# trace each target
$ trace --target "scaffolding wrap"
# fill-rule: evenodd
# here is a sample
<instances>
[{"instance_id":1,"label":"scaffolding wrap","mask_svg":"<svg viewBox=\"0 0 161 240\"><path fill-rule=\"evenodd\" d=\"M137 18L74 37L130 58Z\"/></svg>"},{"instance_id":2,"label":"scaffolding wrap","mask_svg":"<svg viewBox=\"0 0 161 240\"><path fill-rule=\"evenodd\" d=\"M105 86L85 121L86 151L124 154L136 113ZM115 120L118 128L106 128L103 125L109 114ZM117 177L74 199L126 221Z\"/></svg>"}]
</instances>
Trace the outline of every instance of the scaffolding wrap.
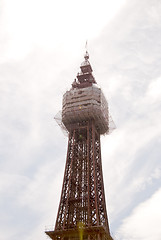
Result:
<instances>
[{"instance_id":1,"label":"scaffolding wrap","mask_svg":"<svg viewBox=\"0 0 161 240\"><path fill-rule=\"evenodd\" d=\"M99 89L96 85L92 85L92 86L86 88L78 89L70 89L72 90L66 92L63 97L62 119L63 123L68 130L69 132L70 128L70 125L74 123L83 121L94 120L96 127L100 134L104 134L109 132L109 121L108 104L100 88Z\"/></svg>"}]
</instances>

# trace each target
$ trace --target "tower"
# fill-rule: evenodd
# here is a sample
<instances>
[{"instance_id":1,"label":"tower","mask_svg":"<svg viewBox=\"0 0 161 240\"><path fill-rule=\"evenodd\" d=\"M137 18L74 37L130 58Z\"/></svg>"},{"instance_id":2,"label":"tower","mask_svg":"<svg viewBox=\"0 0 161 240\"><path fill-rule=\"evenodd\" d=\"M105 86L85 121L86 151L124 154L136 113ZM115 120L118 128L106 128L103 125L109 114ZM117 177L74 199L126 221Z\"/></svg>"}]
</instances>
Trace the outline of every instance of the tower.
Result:
<instances>
[{"instance_id":1,"label":"tower","mask_svg":"<svg viewBox=\"0 0 161 240\"><path fill-rule=\"evenodd\" d=\"M112 240L110 234L106 208L102 170L101 155L100 135L108 133L110 129L109 124L108 104L101 90L97 85L94 77L92 73L92 68L89 61L89 55L87 50L83 62L80 67L81 70L72 84L72 88L64 94L63 98L62 115L62 124L66 127L69 136L66 163L63 183L60 201L55 227L55 229L45 232L52 240L73 240L77 239L84 240Z\"/></svg>"}]
</instances>

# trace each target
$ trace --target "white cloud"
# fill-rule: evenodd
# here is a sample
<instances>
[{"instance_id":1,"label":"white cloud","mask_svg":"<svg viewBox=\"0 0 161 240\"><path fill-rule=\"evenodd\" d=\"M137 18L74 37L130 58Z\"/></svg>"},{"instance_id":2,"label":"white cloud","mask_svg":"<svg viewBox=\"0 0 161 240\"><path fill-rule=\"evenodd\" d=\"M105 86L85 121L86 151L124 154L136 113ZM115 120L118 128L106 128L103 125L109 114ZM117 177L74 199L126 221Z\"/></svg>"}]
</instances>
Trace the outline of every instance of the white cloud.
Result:
<instances>
[{"instance_id":1,"label":"white cloud","mask_svg":"<svg viewBox=\"0 0 161 240\"><path fill-rule=\"evenodd\" d=\"M114 0L113 2L105 0L97 1L77 1L72 0L66 1L63 0L59 1L50 1L52 0L44 1L45 0L39 1L38 0L22 1L18 0L14 1L8 0L4 2L5 19L4 23L6 26L5 35L8 36L7 41L7 50L5 54L5 58L21 59L31 51L36 45L40 46L49 51L56 48L63 49L64 52L69 51L63 46L67 44L70 49L73 48L70 54L74 54L74 49L82 48L86 40L92 38L101 32L106 23L112 19L126 0Z\"/></svg>"},{"instance_id":2,"label":"white cloud","mask_svg":"<svg viewBox=\"0 0 161 240\"><path fill-rule=\"evenodd\" d=\"M142 156L142 153L148 151L149 146L155 144L155 139L161 136L157 128L155 128L149 124L148 126L143 123L137 119L134 124L134 120L133 118L123 126L124 128L116 130L110 136L103 139L102 144L103 167L104 171L105 179L106 193L108 197L109 211L110 217L112 222L117 220L119 215L120 215L135 203L135 196L141 192L146 191L151 188L156 179L160 179L161 177L160 171L158 168L160 166L159 157L157 155L161 154L160 150L156 148L157 154L155 155L149 156L149 158ZM116 193L120 196L117 198L115 197ZM150 151L155 152L155 149ZM148 135L146 133L148 128ZM158 145L159 148L159 142Z\"/></svg>"},{"instance_id":3,"label":"white cloud","mask_svg":"<svg viewBox=\"0 0 161 240\"><path fill-rule=\"evenodd\" d=\"M15 240L19 238L34 239L47 239L43 233L45 225L54 224L59 201L66 152L67 142L53 118L56 113L61 109L62 94L69 88L77 72L82 60L84 44L87 38L89 39L90 57L97 82L101 85L110 105L111 114L116 124L117 128L111 135L102 139L102 146L103 166L109 216L112 231L116 232L122 220L125 220L123 227L126 231L126 218L133 209L137 209L137 205L146 200L158 187L161 176L159 157L160 153L160 91L160 39L161 35L160 14L160 1L143 0L143 1L136 0L132 2L124 1L74 1L22 1L18 0L14 1L7 0L3 5L0 43L1 57L1 67L0 72L1 78L0 103L1 123L0 127L1 135L0 166L3 172L0 187L2 197L0 201L6 201L6 210L3 204L0 208L11 213L8 215L1 211L3 226L1 236L6 240L10 239ZM138 210L133 212L133 216L138 217ZM133 218L131 218L131 232L136 230L132 227ZM12 230L12 235L8 235L8 229ZM123 7L119 15L115 14ZM147 205L143 205L143 209L147 209ZM120 229L120 234L125 233Z\"/></svg>"},{"instance_id":4,"label":"white cloud","mask_svg":"<svg viewBox=\"0 0 161 240\"><path fill-rule=\"evenodd\" d=\"M101 69L97 72L103 81L105 74L108 78L103 82L102 87L106 95L109 100L111 113L117 128L110 136L103 139L102 144L103 166L105 178L105 185L107 197L107 204L109 211L109 220L111 223L111 229L115 231L119 224L136 205L143 201L159 187L159 182L161 178L160 171L160 154L161 156L160 146L161 128L160 123L161 113L160 108L161 96L159 91L161 71L159 66L160 60L160 42L161 26L158 20L159 12L161 5L159 1L141 1L133 1L133 3L127 4L119 16L111 27L108 24L107 29L97 41L98 46L97 55L101 57L97 60L96 69ZM103 51L108 53L102 61L102 57ZM103 41L102 45L98 44ZM152 15L149 13L153 11ZM156 18L153 16L157 14Z\"/></svg>"},{"instance_id":5,"label":"white cloud","mask_svg":"<svg viewBox=\"0 0 161 240\"><path fill-rule=\"evenodd\" d=\"M156 240L160 240L161 238L161 227L160 229L161 215L159 209L160 209L161 195L161 189L159 189L151 198L144 202L140 204L132 211L131 215L124 219L118 231L117 235L117 239L122 239L127 240L129 239L136 240L140 239L145 240L152 240L150 239Z\"/></svg>"},{"instance_id":6,"label":"white cloud","mask_svg":"<svg viewBox=\"0 0 161 240\"><path fill-rule=\"evenodd\" d=\"M161 86L161 77L158 78L151 82L148 88L147 95L147 99L148 97L153 104L155 102L156 104L159 100L159 104L160 104L161 96L160 92Z\"/></svg>"}]
</instances>

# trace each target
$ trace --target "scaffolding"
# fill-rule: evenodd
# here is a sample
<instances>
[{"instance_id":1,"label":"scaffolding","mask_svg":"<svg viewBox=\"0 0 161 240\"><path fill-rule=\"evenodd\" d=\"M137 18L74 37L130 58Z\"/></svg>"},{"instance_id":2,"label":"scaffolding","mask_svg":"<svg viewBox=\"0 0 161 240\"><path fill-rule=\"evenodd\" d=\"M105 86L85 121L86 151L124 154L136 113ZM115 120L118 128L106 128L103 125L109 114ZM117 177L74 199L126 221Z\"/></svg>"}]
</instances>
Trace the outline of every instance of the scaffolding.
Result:
<instances>
[{"instance_id":1,"label":"scaffolding","mask_svg":"<svg viewBox=\"0 0 161 240\"><path fill-rule=\"evenodd\" d=\"M64 94L63 99L62 117L62 121L67 130L69 131L70 129L71 124L78 122L93 120L94 120L96 127L100 134L104 134L109 132L109 119L108 104L100 88L96 85L92 85L92 86L85 88L79 89L75 88L68 91Z\"/></svg>"}]
</instances>

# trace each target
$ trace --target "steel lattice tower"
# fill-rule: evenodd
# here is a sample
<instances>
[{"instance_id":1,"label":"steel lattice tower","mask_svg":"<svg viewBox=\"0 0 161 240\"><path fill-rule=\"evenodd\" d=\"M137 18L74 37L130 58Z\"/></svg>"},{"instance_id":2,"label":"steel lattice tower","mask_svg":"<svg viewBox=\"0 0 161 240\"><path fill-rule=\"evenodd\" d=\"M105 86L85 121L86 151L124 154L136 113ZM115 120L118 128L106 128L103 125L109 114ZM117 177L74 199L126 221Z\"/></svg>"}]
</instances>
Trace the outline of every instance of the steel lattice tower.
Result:
<instances>
[{"instance_id":1,"label":"steel lattice tower","mask_svg":"<svg viewBox=\"0 0 161 240\"><path fill-rule=\"evenodd\" d=\"M81 71L77 76L77 80L75 79L70 90L65 93L63 97L62 118L62 123L66 128L69 135L67 156L62 189L60 202L55 227L55 229L50 231L46 231L46 233L52 240L72 240L76 239L101 240L112 240L110 234L106 208L102 170L100 136L102 134L109 133L109 121L108 104L101 90L97 85L92 73L92 68L89 62L89 56L87 51L85 55L85 60L81 65Z\"/></svg>"}]
</instances>

